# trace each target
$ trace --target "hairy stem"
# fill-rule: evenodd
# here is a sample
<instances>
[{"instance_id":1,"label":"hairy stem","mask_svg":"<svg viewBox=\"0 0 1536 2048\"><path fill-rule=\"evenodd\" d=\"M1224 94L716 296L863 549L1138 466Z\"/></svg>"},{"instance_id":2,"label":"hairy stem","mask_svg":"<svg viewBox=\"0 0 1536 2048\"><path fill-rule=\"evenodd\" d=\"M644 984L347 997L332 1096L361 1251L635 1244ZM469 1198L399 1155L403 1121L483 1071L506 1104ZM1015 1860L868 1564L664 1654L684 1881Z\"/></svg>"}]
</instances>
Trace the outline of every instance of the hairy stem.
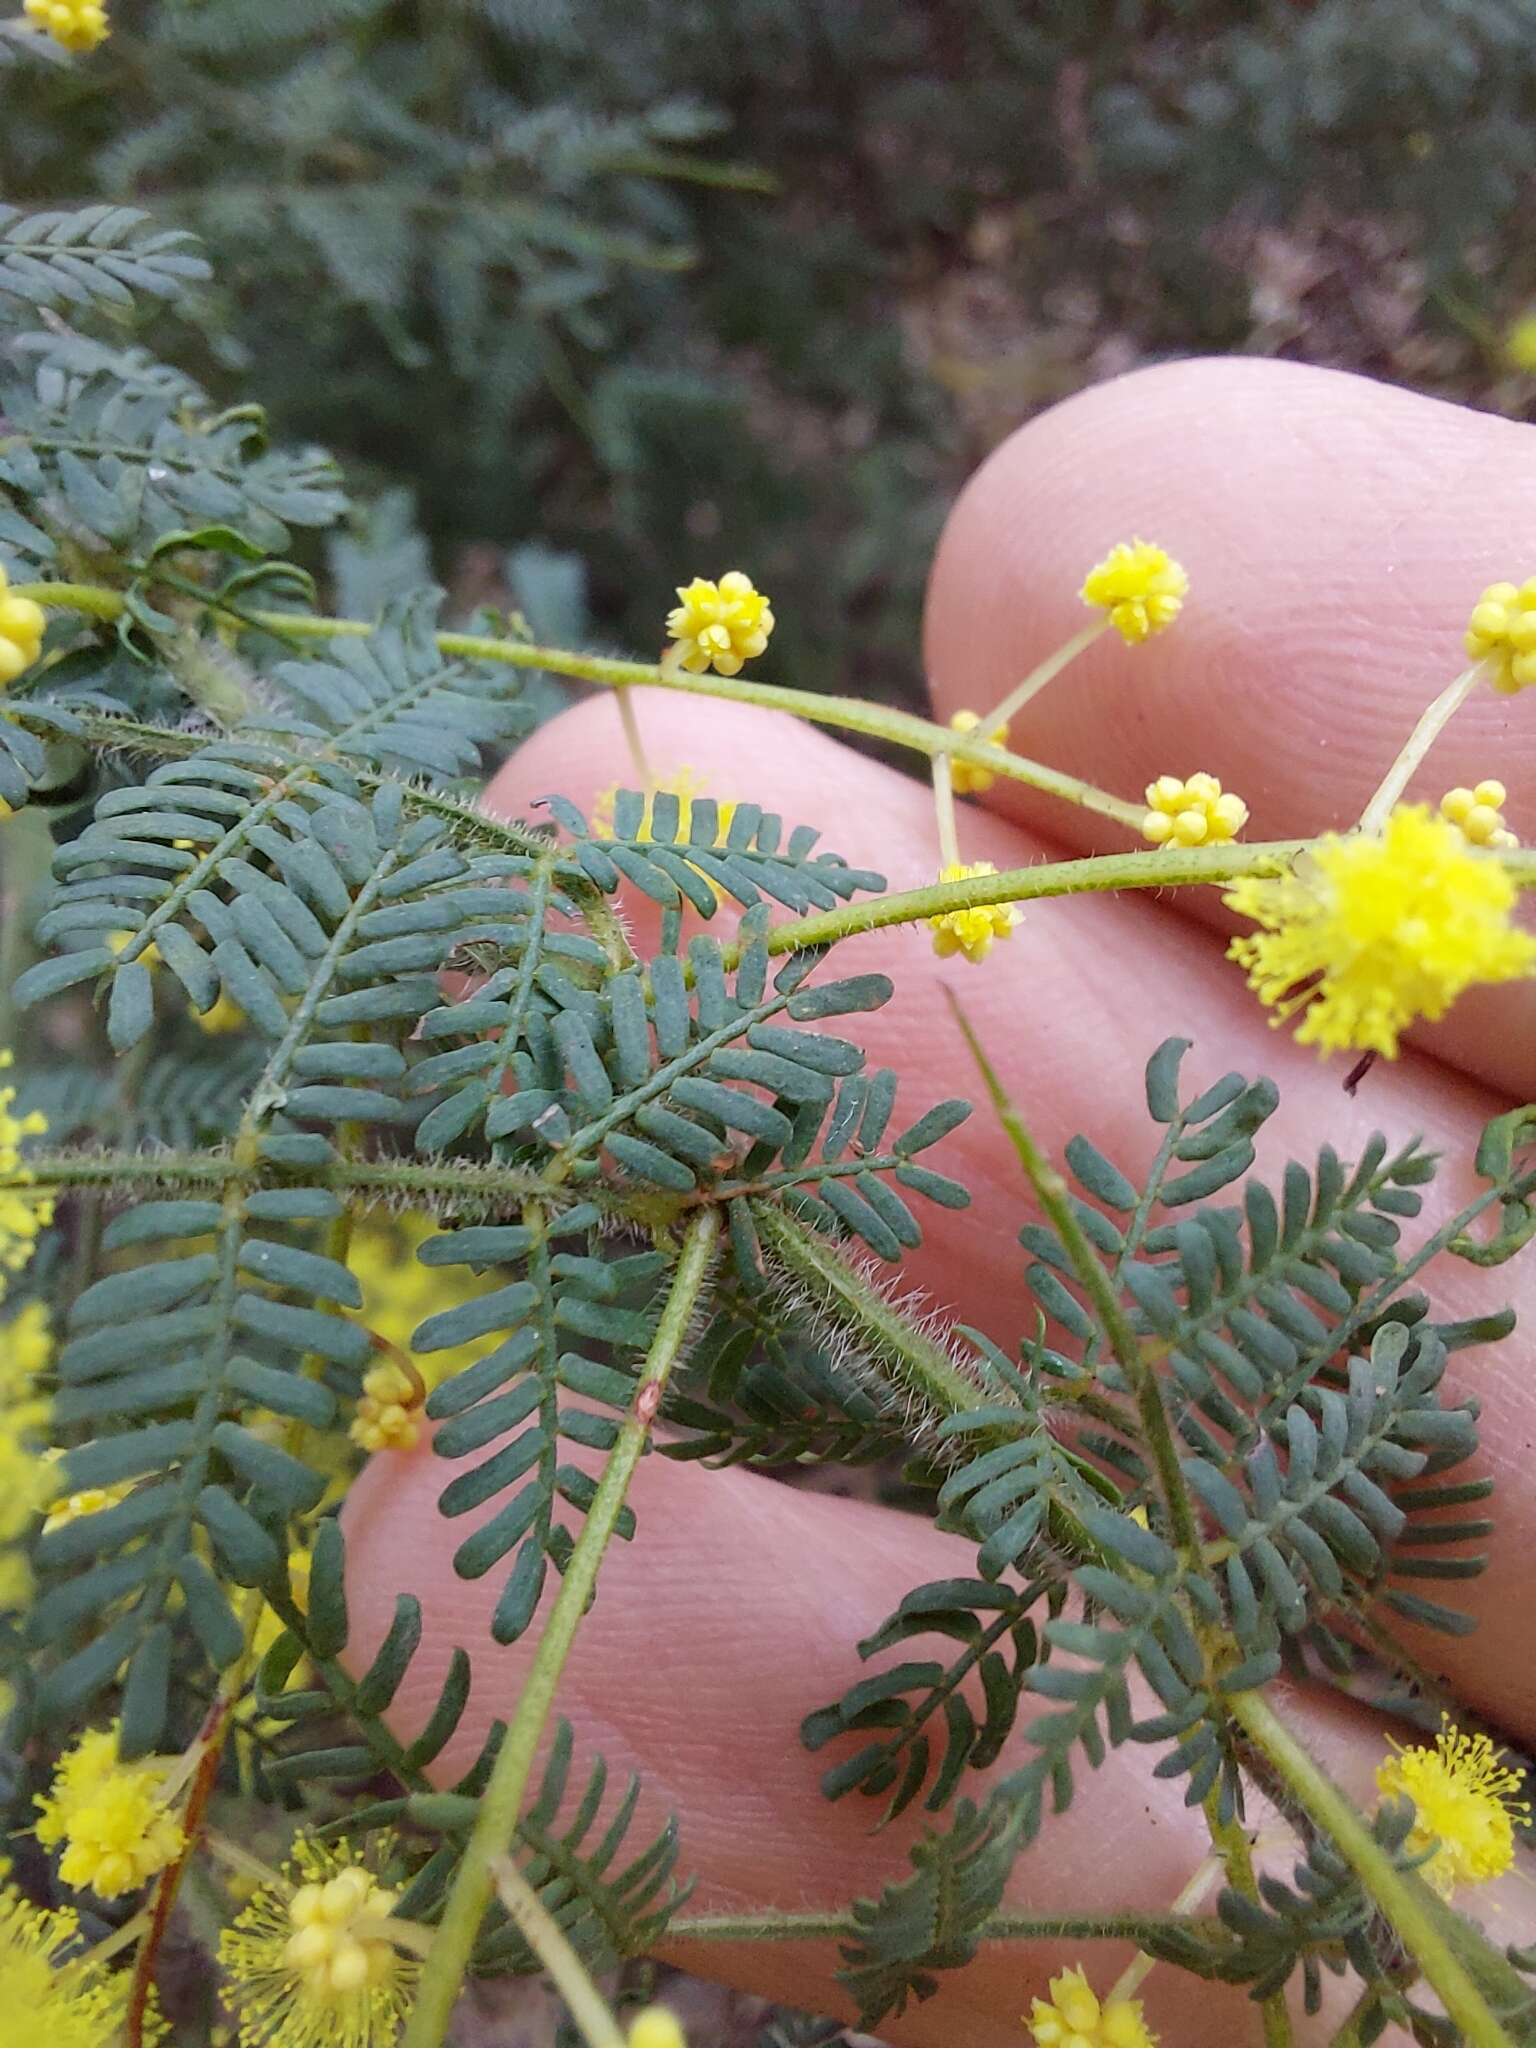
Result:
<instances>
[{"instance_id":1,"label":"hairy stem","mask_svg":"<svg viewBox=\"0 0 1536 2048\"><path fill-rule=\"evenodd\" d=\"M957 1366L946 1350L923 1333L912 1320L827 1244L772 1203L753 1202L753 1219L763 1246L780 1268L810 1294L818 1306L869 1345L890 1370L940 1418L983 1406L983 1390Z\"/></svg>"},{"instance_id":2,"label":"hairy stem","mask_svg":"<svg viewBox=\"0 0 1536 2048\"><path fill-rule=\"evenodd\" d=\"M1473 1979L1446 1942L1424 1883L1399 1869L1356 1809L1274 1712L1260 1690L1229 1694L1227 1709L1247 1737L1268 1760L1317 1827L1333 1842L1414 1958L1471 2048L1512 2048L1509 2039Z\"/></svg>"},{"instance_id":3,"label":"hairy stem","mask_svg":"<svg viewBox=\"0 0 1536 2048\"><path fill-rule=\"evenodd\" d=\"M701 1211L689 1224L668 1298L641 1374L635 1400L604 1467L598 1489L549 1614L452 1885L400 2048L441 2048L493 1888L493 1860L503 1855L514 1833L535 1755L572 1644L597 1582L599 1570L692 1315L702 1293L720 1227L718 1210Z\"/></svg>"},{"instance_id":4,"label":"hairy stem","mask_svg":"<svg viewBox=\"0 0 1536 2048\"><path fill-rule=\"evenodd\" d=\"M1138 832L1145 809L1069 774L906 712L852 698L826 695L737 677L697 676L669 666L601 657L486 635L446 632L436 635L437 646L446 654L556 674L619 690L635 686L658 688L785 711L809 721L861 733L930 757L940 754L969 761L1003 778L1023 782L1081 808L1090 809ZM104 620L116 620L126 607L121 593L104 587L47 582L16 586L14 592L50 608L77 611ZM286 639L326 640L369 635L375 629L366 622L299 613L256 611L242 620ZM220 609L209 596L209 611Z\"/></svg>"},{"instance_id":5,"label":"hairy stem","mask_svg":"<svg viewBox=\"0 0 1536 2048\"><path fill-rule=\"evenodd\" d=\"M981 1941L1066 1940L1104 1940L1155 1943L1170 1934L1187 1933L1215 1943L1231 1940L1222 1922L1213 1916L1120 1914L1034 1915L1004 1912L991 1916L979 1931ZM710 1914L678 1917L669 1924L666 1942L753 1942L851 1940L860 1933L859 1923L849 1914L787 1913L768 1912L754 1915Z\"/></svg>"}]
</instances>

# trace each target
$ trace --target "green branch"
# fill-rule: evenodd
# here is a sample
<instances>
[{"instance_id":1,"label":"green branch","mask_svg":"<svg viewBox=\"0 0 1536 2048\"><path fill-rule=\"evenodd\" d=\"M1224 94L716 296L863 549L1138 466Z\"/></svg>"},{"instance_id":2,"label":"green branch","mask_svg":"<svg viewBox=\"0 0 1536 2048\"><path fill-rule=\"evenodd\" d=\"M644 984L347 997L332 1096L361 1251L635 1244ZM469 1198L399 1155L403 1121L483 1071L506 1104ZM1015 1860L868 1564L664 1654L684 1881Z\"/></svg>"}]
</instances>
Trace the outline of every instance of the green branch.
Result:
<instances>
[{"instance_id":1,"label":"green branch","mask_svg":"<svg viewBox=\"0 0 1536 2048\"><path fill-rule=\"evenodd\" d=\"M593 1502L559 1587L490 1778L480 1799L479 1812L454 1879L400 2048L441 2048L494 1884L494 1865L513 1837L536 1751L575 1635L595 1589L601 1564L672 1369L681 1352L688 1326L703 1290L721 1224L718 1210L702 1211L689 1225L668 1298L648 1354L633 1403L605 1465Z\"/></svg>"},{"instance_id":2,"label":"green branch","mask_svg":"<svg viewBox=\"0 0 1536 2048\"><path fill-rule=\"evenodd\" d=\"M1001 1912L988 1918L979 1931L979 1941L1096 1940L1129 1941L1141 1948L1175 1935L1189 1935L1209 1943L1226 1943L1232 1940L1222 1921L1212 1916L1114 1914L1040 1915ZM768 1913L753 1915L709 1914L673 1919L667 1930L667 1942L706 1942L849 1941L857 1938L863 1930L850 1914Z\"/></svg>"},{"instance_id":3,"label":"green branch","mask_svg":"<svg viewBox=\"0 0 1536 2048\"><path fill-rule=\"evenodd\" d=\"M1139 831L1146 805L1127 802L1078 778L912 714L853 698L826 695L747 679L692 675L673 666L616 659L541 646L497 636L442 631L435 640L444 654L560 675L609 688L642 686L784 711L804 720L860 733L930 757L941 754L971 763L1004 779L1017 780ZM50 582L16 586L13 592L53 609L78 611L103 620L116 620L126 608L122 594L104 587ZM366 622L297 613L257 611L244 615L250 622L287 640L367 637L375 628ZM220 609L210 593L208 609Z\"/></svg>"}]
</instances>

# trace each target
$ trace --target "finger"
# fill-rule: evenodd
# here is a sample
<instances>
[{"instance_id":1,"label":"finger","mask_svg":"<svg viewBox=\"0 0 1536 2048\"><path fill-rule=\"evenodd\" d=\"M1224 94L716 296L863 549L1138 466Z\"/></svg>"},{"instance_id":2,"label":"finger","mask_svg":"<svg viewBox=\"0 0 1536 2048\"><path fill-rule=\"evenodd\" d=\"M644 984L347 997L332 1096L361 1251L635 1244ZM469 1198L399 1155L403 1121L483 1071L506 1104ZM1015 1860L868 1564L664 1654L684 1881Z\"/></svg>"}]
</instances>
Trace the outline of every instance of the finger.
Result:
<instances>
[{"instance_id":1,"label":"finger","mask_svg":"<svg viewBox=\"0 0 1536 2048\"><path fill-rule=\"evenodd\" d=\"M1466 664L1461 640L1471 608L1487 583L1536 571L1536 429L1341 373L1274 361L1228 359L1167 364L1100 385L1035 418L1001 446L968 484L946 526L929 583L925 646L937 714L992 705L1087 617L1077 594L1087 567L1133 532L1163 543L1190 571L1191 596L1174 628L1133 650L1108 635L1015 719L1012 745L1135 801L1156 773L1213 772L1251 804L1250 837L1302 836L1353 822L1427 702ZM1434 803L1446 789L1494 775L1508 784L1513 829L1536 838L1536 699L1504 697L1480 689L1434 750L1410 791ZM1536 981L1461 1005L1425 1039L1443 1056L1526 1099L1536 1096ZM1124 834L1097 817L1000 782L986 801L1075 848L1124 845ZM1215 891L1181 892L1179 906L1214 923L1224 918Z\"/></svg>"},{"instance_id":2,"label":"finger","mask_svg":"<svg viewBox=\"0 0 1536 2048\"><path fill-rule=\"evenodd\" d=\"M578 1770L600 1752L614 1774L637 1771L644 1787L631 1843L636 1852L676 1813L685 1872L700 1879L689 1913L837 1912L909 1871L905 1851L923 1823L913 1815L872 1837L876 1806L853 1797L829 1804L817 1784L830 1757L808 1755L797 1734L804 1713L837 1697L860 1673L852 1648L917 1584L971 1571L969 1547L905 1515L776 1485L738 1470L712 1474L649 1456L631 1490L640 1530L633 1545L615 1545L561 1681L558 1709L575 1723ZM466 1717L436 1770L445 1782L471 1763L492 1716L512 1711L528 1667L532 1635L508 1649L489 1640L497 1581L457 1579L448 1552L479 1516L444 1524L434 1506L446 1467L426 1451L375 1458L346 1506L353 1669L361 1669L382 1640L401 1590L420 1598L427 1634L389 1717L402 1739L420 1731L456 1643L469 1647L474 1671ZM1038 1914L1168 1911L1209 1847L1200 1813L1183 1806L1180 1789L1151 1777L1152 1752L1121 1748L1095 1773L1082 1766L1071 1817L1053 1821L1016 1868L1007 1903ZM934 2003L880 2026L893 2042L964 2041L972 2048L1019 2048L1021 2015L1052 1971L1080 1959L1103 1990L1131 1957L1126 1943L997 1945L944 1984ZM847 2013L833 1942L671 1944L664 1953L684 1966L804 2008ZM1158 1969L1145 1989L1149 2020L1183 2048L1229 2048L1260 2035L1245 1996ZM1284 1708L1310 1746L1367 1801L1385 1741L1375 1721L1341 1704L1294 1698ZM1517 1887L1500 1904L1500 1939L1529 1938L1531 1897ZM1257 1805L1251 1816L1285 1870L1295 1855ZM953 1645L937 1639L904 1645L902 1656L953 1656ZM996 1768L1003 1773L1029 1753L1017 1740ZM1329 2038L1302 2028L1302 2043Z\"/></svg>"},{"instance_id":3,"label":"finger","mask_svg":"<svg viewBox=\"0 0 1536 2048\"><path fill-rule=\"evenodd\" d=\"M1395 1146L1420 1131L1447 1161L1429 1213L1438 1218L1471 1190L1469 1164L1480 1129L1504 1102L1417 1056L1377 1068L1355 1099L1341 1093L1338 1072L1273 1032L1210 936L1140 897L1040 901L980 969L935 959L925 929L899 928L859 936L838 947L840 971L882 969L895 980L895 1000L857 1023L872 1063L892 1065L901 1077L898 1118L914 1117L945 1095L976 1092L974 1073L943 994L951 987L1040 1140L1055 1152L1083 1129L1134 1179L1146 1172L1157 1138L1143 1104L1142 1071L1149 1052L1169 1034L1194 1039L1188 1084L1201 1087L1230 1068L1275 1076L1282 1106L1261 1137L1259 1168L1274 1181L1288 1156L1314 1160L1324 1136L1348 1159L1380 1128ZM795 823L836 821L831 843L854 862L883 870L897 889L931 880L935 858L930 800L922 788L781 715L725 705L708 714L679 698L640 692L636 707L657 772L685 765L719 798L751 796ZM1481 1624L1464 1643L1415 1632L1409 1639L1435 1672L1453 1671L1461 1692L1511 1732L1535 1727L1521 1561L1536 1542L1536 1490L1530 1478L1536 1395L1521 1337L1453 1359L1456 1397L1472 1394L1483 1404L1480 1469L1497 1481L1498 1534L1487 1574L1455 1589L1455 1603ZM903 1263L902 1273L1014 1353L1033 1320L1016 1233L1028 1210L1015 1157L993 1118L980 1113L935 1151L932 1161L972 1190L973 1207L959 1214L923 1205L924 1244ZM502 812L527 812L538 796L557 789L581 803L629 772L614 704L593 699L544 726L507 765L486 800ZM1526 1261L1492 1273L1443 1258L1426 1281L1442 1312L1461 1318L1514 1301L1536 1308L1536 1279ZM1040 844L1011 822L980 811L967 819L967 851L1003 868L1039 858Z\"/></svg>"}]
</instances>

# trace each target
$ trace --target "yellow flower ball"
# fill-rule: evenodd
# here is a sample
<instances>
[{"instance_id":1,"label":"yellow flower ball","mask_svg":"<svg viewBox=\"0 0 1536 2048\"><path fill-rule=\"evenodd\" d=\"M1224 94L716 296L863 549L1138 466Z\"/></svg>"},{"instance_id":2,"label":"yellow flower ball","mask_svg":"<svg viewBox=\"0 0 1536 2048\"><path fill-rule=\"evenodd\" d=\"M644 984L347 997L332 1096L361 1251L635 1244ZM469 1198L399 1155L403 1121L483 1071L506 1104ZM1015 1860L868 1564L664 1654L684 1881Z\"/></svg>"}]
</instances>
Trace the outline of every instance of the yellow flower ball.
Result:
<instances>
[{"instance_id":1,"label":"yellow flower ball","mask_svg":"<svg viewBox=\"0 0 1536 2048\"><path fill-rule=\"evenodd\" d=\"M262 1885L219 1940L225 1998L241 2019L241 2039L283 2048L384 2048L396 2039L419 1970L413 1957L396 1949L388 1928L399 1894L383 1886L347 1845L320 1844L301 1835L281 1880Z\"/></svg>"},{"instance_id":2,"label":"yellow flower ball","mask_svg":"<svg viewBox=\"0 0 1536 2048\"><path fill-rule=\"evenodd\" d=\"M702 673L711 668L725 677L737 675L745 662L763 653L776 623L769 602L744 572L732 570L716 582L701 577L676 589L680 603L667 615L667 629L674 643L668 654L688 673Z\"/></svg>"},{"instance_id":3,"label":"yellow flower ball","mask_svg":"<svg viewBox=\"0 0 1536 2048\"><path fill-rule=\"evenodd\" d=\"M1105 610L1112 625L1130 645L1139 643L1170 626L1180 614L1190 581L1184 568L1161 547L1138 539L1117 545L1088 573L1080 593L1085 604Z\"/></svg>"},{"instance_id":4,"label":"yellow flower ball","mask_svg":"<svg viewBox=\"0 0 1536 2048\"><path fill-rule=\"evenodd\" d=\"M974 964L979 964L987 956L995 939L1008 939L1021 920L1021 914L1013 904L997 903L956 910L933 916L928 920L933 932L933 950L942 959L959 953ZM940 882L949 882L997 873L995 866L987 862L944 866L938 878Z\"/></svg>"},{"instance_id":5,"label":"yellow flower ball","mask_svg":"<svg viewBox=\"0 0 1536 2048\"><path fill-rule=\"evenodd\" d=\"M117 1729L89 1731L61 1757L48 1793L37 1797L36 1839L45 1847L62 1846L59 1874L66 1885L112 1899L139 1888L180 1856L186 1840L179 1818L166 1803L164 1787L175 1759L150 1757L127 1765L120 1762Z\"/></svg>"},{"instance_id":6,"label":"yellow flower ball","mask_svg":"<svg viewBox=\"0 0 1536 2048\"><path fill-rule=\"evenodd\" d=\"M1028 2023L1037 2048L1157 2048L1158 2038L1145 2024L1140 2001L1128 1999L1101 2000L1089 1986L1084 1969L1080 1965L1050 1979L1048 1999L1034 1998Z\"/></svg>"},{"instance_id":7,"label":"yellow flower ball","mask_svg":"<svg viewBox=\"0 0 1536 2048\"><path fill-rule=\"evenodd\" d=\"M1506 825L1502 809L1508 797L1505 785L1494 779L1485 779L1472 788L1458 786L1442 795L1439 808L1441 816L1456 826L1470 844L1508 850L1519 846L1518 838Z\"/></svg>"},{"instance_id":8,"label":"yellow flower ball","mask_svg":"<svg viewBox=\"0 0 1536 2048\"><path fill-rule=\"evenodd\" d=\"M1489 681L1498 693L1512 695L1536 682L1536 576L1517 586L1509 581L1488 585L1471 613L1465 638L1467 656L1486 665Z\"/></svg>"},{"instance_id":9,"label":"yellow flower ball","mask_svg":"<svg viewBox=\"0 0 1536 2048\"><path fill-rule=\"evenodd\" d=\"M1513 924L1517 887L1499 862L1471 848L1457 826L1421 805L1398 805L1379 834L1324 835L1288 875L1239 878L1223 898L1227 906L1257 921L1262 930L1233 940L1228 954L1247 969L1250 988L1276 1012L1275 1024L1302 1012L1297 1038L1326 1052L1356 1050L1396 1058L1401 1032L1420 1017L1433 1022L1472 984L1506 982L1536 973L1536 939Z\"/></svg>"},{"instance_id":10,"label":"yellow flower ball","mask_svg":"<svg viewBox=\"0 0 1536 2048\"><path fill-rule=\"evenodd\" d=\"M391 1449L412 1449L420 1437L420 1404L424 1391L398 1363L387 1361L370 1369L363 1379L363 1388L349 1432L351 1440L370 1453Z\"/></svg>"},{"instance_id":11,"label":"yellow flower ball","mask_svg":"<svg viewBox=\"0 0 1536 2048\"><path fill-rule=\"evenodd\" d=\"M1223 792L1219 779L1201 771L1184 779L1164 774L1146 787L1148 810L1141 825L1142 834L1151 844L1189 847L1230 842L1248 821L1248 806L1235 793Z\"/></svg>"},{"instance_id":12,"label":"yellow flower ball","mask_svg":"<svg viewBox=\"0 0 1536 2048\"><path fill-rule=\"evenodd\" d=\"M89 53L106 39L110 30L105 7L96 0L24 0L24 13L64 48L74 54Z\"/></svg>"}]
</instances>

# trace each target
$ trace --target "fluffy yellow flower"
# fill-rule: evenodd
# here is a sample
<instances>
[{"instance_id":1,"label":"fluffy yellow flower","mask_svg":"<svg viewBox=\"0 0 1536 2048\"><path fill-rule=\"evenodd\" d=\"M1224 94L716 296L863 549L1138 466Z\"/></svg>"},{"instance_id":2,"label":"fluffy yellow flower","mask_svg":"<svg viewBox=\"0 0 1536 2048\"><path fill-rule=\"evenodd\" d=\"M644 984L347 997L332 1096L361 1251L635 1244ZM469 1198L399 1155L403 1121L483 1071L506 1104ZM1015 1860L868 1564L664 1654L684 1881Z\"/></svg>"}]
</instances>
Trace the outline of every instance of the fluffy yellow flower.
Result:
<instances>
[{"instance_id":1,"label":"fluffy yellow flower","mask_svg":"<svg viewBox=\"0 0 1536 2048\"><path fill-rule=\"evenodd\" d=\"M1411 1799L1417 1817L1406 1844L1412 1852L1433 1851L1420 1869L1427 1882L1448 1899L1457 1888L1484 1883L1503 1874L1513 1864L1516 1821L1529 1822L1531 1805L1519 1797L1523 1778L1500 1761L1503 1752L1495 1749L1486 1735L1467 1736L1442 1715L1442 1727L1434 1745L1399 1746L1377 1767L1376 1782L1383 1797Z\"/></svg>"},{"instance_id":2,"label":"fluffy yellow flower","mask_svg":"<svg viewBox=\"0 0 1536 2048\"><path fill-rule=\"evenodd\" d=\"M1438 1019L1469 986L1527 977L1536 969L1536 940L1510 922L1518 892L1498 861L1469 848L1459 829L1421 805L1398 805L1379 834L1325 835L1290 874L1270 879L1247 877L1235 881L1223 900L1264 929L1233 941L1228 953L1248 970L1249 986L1276 1011L1275 1024L1304 1011L1297 1039L1329 1052L1351 1049L1396 1057L1400 1034L1415 1018Z\"/></svg>"},{"instance_id":3,"label":"fluffy yellow flower","mask_svg":"<svg viewBox=\"0 0 1536 2048\"><path fill-rule=\"evenodd\" d=\"M995 939L1008 939L1022 918L1013 904L999 903L952 911L931 917L928 921L933 931L933 950L944 959L960 952L972 963L979 963L987 956ZM948 882L997 873L995 866L987 861L971 864L948 865L940 870L939 882Z\"/></svg>"},{"instance_id":4,"label":"fluffy yellow flower","mask_svg":"<svg viewBox=\"0 0 1536 2048\"><path fill-rule=\"evenodd\" d=\"M1101 2001L1088 1984L1084 1970L1080 1965L1050 1979L1048 2000L1034 1998L1028 2023L1038 2048L1157 2048L1158 2037L1145 2025L1140 2001L1125 1999Z\"/></svg>"},{"instance_id":5,"label":"fluffy yellow flower","mask_svg":"<svg viewBox=\"0 0 1536 2048\"><path fill-rule=\"evenodd\" d=\"M1536 310L1532 310L1512 321L1506 330L1503 339L1503 354L1509 366L1519 372L1530 374L1536 373Z\"/></svg>"},{"instance_id":6,"label":"fluffy yellow flower","mask_svg":"<svg viewBox=\"0 0 1536 2048\"><path fill-rule=\"evenodd\" d=\"M61 1494L56 1491L47 1507L43 1530L47 1533L119 1503L133 1490L134 1481L121 1481L105 1487L96 1487ZM43 1464L49 1468L56 1468L66 1454L60 1448L52 1447L43 1453Z\"/></svg>"},{"instance_id":7,"label":"fluffy yellow flower","mask_svg":"<svg viewBox=\"0 0 1536 2048\"><path fill-rule=\"evenodd\" d=\"M384 2048L395 2039L416 1975L416 1964L393 1947L387 1923L398 1894L380 1885L370 1869L350 1857L345 1845L322 1845L301 1839L281 1882L262 1886L220 1939L219 1957L227 1978L226 1996L237 2014L242 2048Z\"/></svg>"},{"instance_id":8,"label":"fluffy yellow flower","mask_svg":"<svg viewBox=\"0 0 1536 2048\"><path fill-rule=\"evenodd\" d=\"M1105 610L1111 623L1127 642L1135 645L1171 625L1179 614L1190 583L1185 569L1161 547L1138 539L1117 545L1087 575L1080 594L1085 604Z\"/></svg>"},{"instance_id":9,"label":"fluffy yellow flower","mask_svg":"<svg viewBox=\"0 0 1536 2048\"><path fill-rule=\"evenodd\" d=\"M38 1795L37 1839L44 1847L64 1846L59 1868L63 1883L111 1899L137 1889L178 1857L186 1840L180 1821L165 1802L166 1780L177 1760L151 1757L126 1765L119 1760L117 1728L88 1731L60 1758L48 1795Z\"/></svg>"},{"instance_id":10,"label":"fluffy yellow flower","mask_svg":"<svg viewBox=\"0 0 1536 2048\"><path fill-rule=\"evenodd\" d=\"M1002 748L1008 744L1008 726L1005 720L980 735L982 721L980 714L964 709L952 714L949 723L952 730L968 737L979 735L988 744ZM953 789L959 794L979 793L991 787L997 778L990 770L952 757L951 764L951 780Z\"/></svg>"},{"instance_id":11,"label":"fluffy yellow flower","mask_svg":"<svg viewBox=\"0 0 1536 2048\"><path fill-rule=\"evenodd\" d=\"M399 1363L389 1360L372 1367L363 1379L362 1390L349 1431L351 1440L370 1453L391 1449L413 1449L420 1435L422 1388Z\"/></svg>"},{"instance_id":12,"label":"fluffy yellow flower","mask_svg":"<svg viewBox=\"0 0 1536 2048\"><path fill-rule=\"evenodd\" d=\"M1446 792L1440 800L1440 814L1457 827L1469 843L1499 849L1511 849L1519 845L1518 837L1507 827L1503 814L1507 793L1504 783L1487 778L1473 788L1457 787Z\"/></svg>"},{"instance_id":13,"label":"fluffy yellow flower","mask_svg":"<svg viewBox=\"0 0 1536 2048\"><path fill-rule=\"evenodd\" d=\"M26 16L48 33L65 49L76 54L88 53L100 45L110 33L105 7L96 0L23 0Z\"/></svg>"},{"instance_id":14,"label":"fluffy yellow flower","mask_svg":"<svg viewBox=\"0 0 1536 2048\"><path fill-rule=\"evenodd\" d=\"M27 1138L47 1132L47 1119L37 1111L18 1118L11 1109L17 1092L14 1086L0 1087L0 1301L7 1291L6 1273L20 1272L33 1256L37 1235L53 1221L54 1198L31 1191L34 1177L24 1163L21 1147ZM14 1062L11 1051L0 1051L0 1070Z\"/></svg>"},{"instance_id":15,"label":"fluffy yellow flower","mask_svg":"<svg viewBox=\"0 0 1536 2048\"><path fill-rule=\"evenodd\" d=\"M5 2013L8 2048L99 2048L115 2040L126 2015L130 1976L112 1972L78 1952L81 1942L78 1918L71 1909L38 1909L11 1883L0 1884L0 2010ZM154 2015L145 2039L162 2039L163 2027Z\"/></svg>"},{"instance_id":16,"label":"fluffy yellow flower","mask_svg":"<svg viewBox=\"0 0 1536 2048\"><path fill-rule=\"evenodd\" d=\"M768 600L743 572L732 570L716 583L702 577L676 589L680 603L668 613L666 625L675 645L670 651L688 673L702 673L711 668L723 676L735 676L747 660L763 654L776 622Z\"/></svg>"},{"instance_id":17,"label":"fluffy yellow flower","mask_svg":"<svg viewBox=\"0 0 1536 2048\"><path fill-rule=\"evenodd\" d=\"M39 658L42 639L46 626L46 613L34 601L9 594L9 579L4 567L0 564L0 689L12 682ZM28 13L32 12L31 0L28 0Z\"/></svg>"},{"instance_id":18,"label":"fluffy yellow flower","mask_svg":"<svg viewBox=\"0 0 1536 2048\"><path fill-rule=\"evenodd\" d=\"M1469 619L1465 640L1466 653L1475 661L1485 662L1492 687L1502 694L1514 694L1536 682L1536 576L1519 585L1502 581L1485 588Z\"/></svg>"},{"instance_id":19,"label":"fluffy yellow flower","mask_svg":"<svg viewBox=\"0 0 1536 2048\"><path fill-rule=\"evenodd\" d=\"M1248 820L1248 806L1236 793L1224 793L1218 778L1200 771L1185 779L1170 774L1161 776L1145 788L1148 808L1141 827L1143 837L1155 845L1194 846L1232 841Z\"/></svg>"},{"instance_id":20,"label":"fluffy yellow flower","mask_svg":"<svg viewBox=\"0 0 1536 2048\"><path fill-rule=\"evenodd\" d=\"M637 2012L629 2023L627 2031L627 2048L686 2048L686 2039L682 2026L673 2012L662 2005L650 2005Z\"/></svg>"}]
</instances>

